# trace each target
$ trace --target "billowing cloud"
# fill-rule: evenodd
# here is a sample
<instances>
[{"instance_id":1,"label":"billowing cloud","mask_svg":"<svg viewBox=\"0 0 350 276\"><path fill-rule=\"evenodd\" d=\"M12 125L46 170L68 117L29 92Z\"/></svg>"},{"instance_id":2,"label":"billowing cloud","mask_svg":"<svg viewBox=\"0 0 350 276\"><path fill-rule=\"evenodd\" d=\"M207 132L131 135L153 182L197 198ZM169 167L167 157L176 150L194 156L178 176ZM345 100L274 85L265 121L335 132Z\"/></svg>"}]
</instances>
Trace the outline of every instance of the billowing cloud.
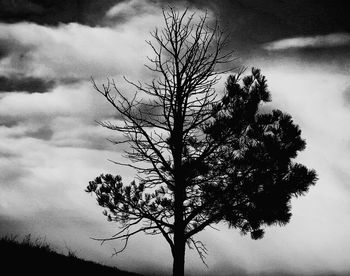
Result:
<instances>
[{"instance_id":1,"label":"billowing cloud","mask_svg":"<svg viewBox=\"0 0 350 276\"><path fill-rule=\"evenodd\" d=\"M309 37L298 37L283 39L265 44L264 47L265 49L273 51L280 50L294 49L307 48L326 48L333 47L350 46L350 33L334 33L336 34L320 35Z\"/></svg>"},{"instance_id":2,"label":"billowing cloud","mask_svg":"<svg viewBox=\"0 0 350 276\"><path fill-rule=\"evenodd\" d=\"M10 117L29 120L31 118L44 120L59 116L78 116L85 117L91 114L90 118L93 118L94 114L93 109L97 112L99 108L93 101L100 98L93 90L90 83L82 83L84 84L66 85L58 86L49 93L34 93L30 94L22 92L23 93L9 93L3 94L0 100L0 116L5 117Z\"/></svg>"},{"instance_id":3,"label":"billowing cloud","mask_svg":"<svg viewBox=\"0 0 350 276\"><path fill-rule=\"evenodd\" d=\"M83 82L76 84L58 86L48 93L4 93L0 99L0 127L3 137L14 139L21 139L27 137L50 141L51 145L57 147L90 148L104 150L113 148L113 144L106 139L110 139L114 140L118 135L107 131L95 122L99 120L111 119L116 120L119 116L101 95L94 91L90 83Z\"/></svg>"},{"instance_id":4,"label":"billowing cloud","mask_svg":"<svg viewBox=\"0 0 350 276\"><path fill-rule=\"evenodd\" d=\"M133 75L142 70L148 53L145 44L146 33L134 28L145 23L139 22L135 22L135 26L130 26L127 28L121 26L113 28L101 27L94 28L75 23L63 24L57 27L42 26L32 23L0 24L0 40L7 42L7 48L10 53L0 61L0 73L6 76L16 74L20 74L27 77L55 79L88 79L92 76L97 77L115 76L121 74Z\"/></svg>"}]
</instances>

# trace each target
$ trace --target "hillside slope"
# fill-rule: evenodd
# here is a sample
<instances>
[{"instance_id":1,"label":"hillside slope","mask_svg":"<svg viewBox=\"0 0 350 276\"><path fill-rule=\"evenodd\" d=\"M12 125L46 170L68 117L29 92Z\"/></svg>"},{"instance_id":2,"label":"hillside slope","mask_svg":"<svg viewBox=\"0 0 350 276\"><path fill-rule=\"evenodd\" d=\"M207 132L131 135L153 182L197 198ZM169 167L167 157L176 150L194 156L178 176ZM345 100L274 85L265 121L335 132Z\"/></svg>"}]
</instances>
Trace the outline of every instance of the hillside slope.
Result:
<instances>
[{"instance_id":1,"label":"hillside slope","mask_svg":"<svg viewBox=\"0 0 350 276\"><path fill-rule=\"evenodd\" d=\"M4 238L0 238L0 256L1 270L2 272L6 271L7 275L19 275L23 273L30 275L96 275L100 275L107 276L111 275L116 276L141 276L141 275L133 273L122 271L116 268L106 266L89 261L82 260L74 256L74 254L70 253L66 256L53 251L48 244L39 240L35 241L31 241L29 236L21 242L19 242L13 238Z\"/></svg>"}]
</instances>

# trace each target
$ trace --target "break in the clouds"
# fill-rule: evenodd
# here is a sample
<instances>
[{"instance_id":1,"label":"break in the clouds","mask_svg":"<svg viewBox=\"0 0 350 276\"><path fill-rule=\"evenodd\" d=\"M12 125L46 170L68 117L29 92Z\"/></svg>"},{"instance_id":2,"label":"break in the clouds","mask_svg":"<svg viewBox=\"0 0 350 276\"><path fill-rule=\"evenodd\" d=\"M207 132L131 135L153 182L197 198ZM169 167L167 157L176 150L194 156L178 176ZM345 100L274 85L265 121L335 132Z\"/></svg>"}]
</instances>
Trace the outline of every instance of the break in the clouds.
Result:
<instances>
[{"instance_id":1,"label":"break in the clouds","mask_svg":"<svg viewBox=\"0 0 350 276\"><path fill-rule=\"evenodd\" d=\"M341 47L345 46L350 47L350 33L338 33L336 34L320 35L309 37L301 37L289 38L276 41L268 43L264 46L265 49L270 50L284 50L288 49L309 48L322 48L337 47Z\"/></svg>"}]
</instances>

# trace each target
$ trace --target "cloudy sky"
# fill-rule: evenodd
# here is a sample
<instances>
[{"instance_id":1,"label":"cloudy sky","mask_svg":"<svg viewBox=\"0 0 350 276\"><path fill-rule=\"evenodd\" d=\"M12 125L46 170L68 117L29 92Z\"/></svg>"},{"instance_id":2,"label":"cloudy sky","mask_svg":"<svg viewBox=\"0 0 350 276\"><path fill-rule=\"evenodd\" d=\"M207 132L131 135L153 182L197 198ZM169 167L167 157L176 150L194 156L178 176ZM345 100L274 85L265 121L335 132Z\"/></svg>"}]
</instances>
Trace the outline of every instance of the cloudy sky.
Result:
<instances>
[{"instance_id":1,"label":"cloudy sky","mask_svg":"<svg viewBox=\"0 0 350 276\"><path fill-rule=\"evenodd\" d=\"M288 226L268 228L264 239L256 241L219 225L220 231L209 230L199 234L209 249L207 270L194 253L187 251L187 268L189 273L205 275L230 275L235 272L241 275L258 273L294 275L326 273L349 274L350 268L350 106L350 22L348 1L315 0L273 0L173 1L134 0L128 1L106 0L0 0L0 233L25 234L31 233L36 237L44 237L58 249L64 251L68 246L79 256L140 273L150 272L164 274L170 272L171 256L167 243L160 238L140 236L131 241L128 250L121 256L110 258L117 243L100 245L89 237L107 237L116 230L116 226L106 222L93 197L84 192L87 182L102 172L121 174L127 181L132 179L133 172L112 164L107 159L120 160L122 152L105 139L119 136L98 126L94 121L113 118L117 116L101 96L94 91L89 80L92 75L98 83L112 76L125 93L134 92L123 80L123 75L133 80L149 80L151 76L143 65L151 52L145 41L150 38L149 31L162 24L161 8L170 4L181 10L185 7L198 14L207 10L212 18L217 18L231 38L230 48L236 52L238 66L259 67L267 77L273 100L271 105L291 114L303 132L308 147L297 159L318 172L319 180L306 196L293 200L293 217Z\"/></svg>"}]
</instances>

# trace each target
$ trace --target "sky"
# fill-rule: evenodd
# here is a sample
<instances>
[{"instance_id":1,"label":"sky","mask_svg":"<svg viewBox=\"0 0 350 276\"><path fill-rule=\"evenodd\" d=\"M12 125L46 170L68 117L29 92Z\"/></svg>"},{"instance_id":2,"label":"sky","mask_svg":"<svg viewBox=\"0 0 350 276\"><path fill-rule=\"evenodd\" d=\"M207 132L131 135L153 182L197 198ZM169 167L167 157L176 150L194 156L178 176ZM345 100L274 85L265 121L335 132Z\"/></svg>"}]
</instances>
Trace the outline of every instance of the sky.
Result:
<instances>
[{"instance_id":1,"label":"sky","mask_svg":"<svg viewBox=\"0 0 350 276\"><path fill-rule=\"evenodd\" d=\"M113 249L121 246L117 242L101 245L90 237L107 237L116 232L118 226L107 222L93 197L84 192L88 182L101 173L121 174L126 182L132 180L134 171L116 166L107 160L121 160L122 149L108 142L108 138L117 139L119 134L100 127L95 121L115 119L119 116L92 87L90 77L101 83L108 77L114 79L121 90L131 94L135 91L122 78L145 81L153 77L144 66L152 52L145 40L150 39L149 31L162 25L161 8L171 5L182 11L185 7L199 15L208 10L210 18L217 19L231 39L228 48L235 51L237 66L258 67L267 78L272 97L271 107L280 109L292 115L295 123L299 124L308 145L296 160L317 171L320 180L306 195L292 200L292 220L284 227L268 227L264 239L255 241L223 225L218 225L219 231L211 229L199 233L209 250L207 261L209 268L204 267L194 252L186 251L186 266L188 275L284 275L348 275L350 270L350 158L350 30L349 5L347 1L281 0L166 1L138 0L119 1L113 0L60 0L0 0L0 234L31 235L44 238L62 252L72 249L78 256L134 272L164 275L171 273L171 255L167 244L161 237L137 236L130 243L126 252L112 258Z\"/></svg>"}]
</instances>

